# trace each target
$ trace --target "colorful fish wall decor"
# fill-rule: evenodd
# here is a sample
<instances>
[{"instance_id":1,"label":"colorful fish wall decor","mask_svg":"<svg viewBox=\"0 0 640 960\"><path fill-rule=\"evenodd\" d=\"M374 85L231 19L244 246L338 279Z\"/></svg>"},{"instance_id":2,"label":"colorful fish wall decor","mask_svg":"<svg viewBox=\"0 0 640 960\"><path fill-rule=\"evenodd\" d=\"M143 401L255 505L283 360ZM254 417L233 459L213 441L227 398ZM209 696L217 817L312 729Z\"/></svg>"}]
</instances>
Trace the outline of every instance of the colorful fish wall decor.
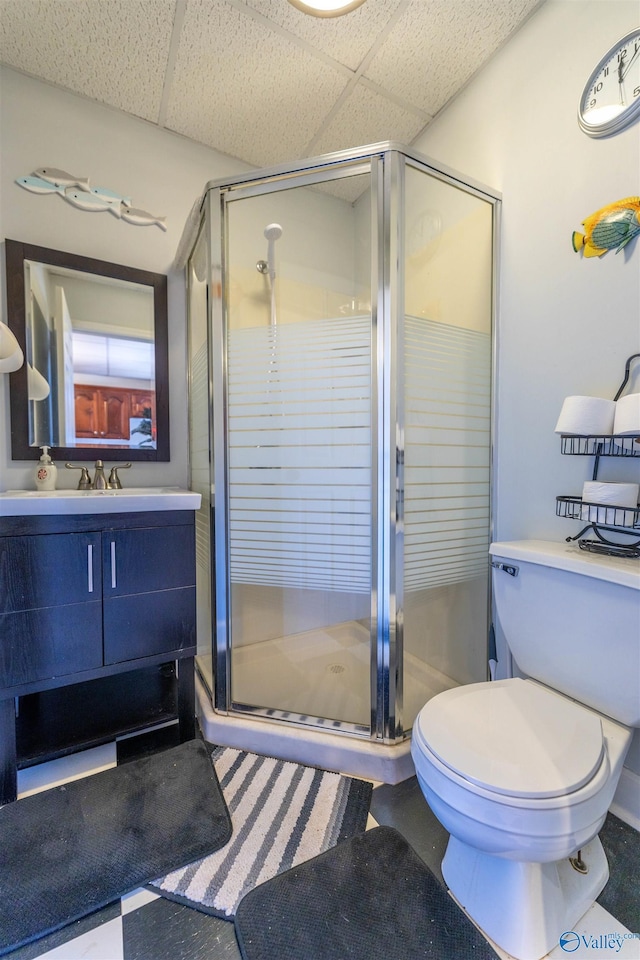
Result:
<instances>
[{"instance_id":1,"label":"colorful fish wall decor","mask_svg":"<svg viewBox=\"0 0 640 960\"><path fill-rule=\"evenodd\" d=\"M48 167L40 167L30 175L17 178L15 182L31 193L43 195L57 194L78 209L91 212L100 212L109 211L117 218L132 224L142 226L156 225L166 232L166 218L156 216L143 210L133 208L131 197L124 196L106 187L92 187L88 178L76 177L64 170Z\"/></svg>"},{"instance_id":2,"label":"colorful fish wall decor","mask_svg":"<svg viewBox=\"0 0 640 960\"><path fill-rule=\"evenodd\" d=\"M640 233L640 197L636 196L614 202L598 210L583 221L584 233L574 231L572 235L572 243L574 251L583 253L584 257L601 257L611 250L620 251Z\"/></svg>"}]
</instances>

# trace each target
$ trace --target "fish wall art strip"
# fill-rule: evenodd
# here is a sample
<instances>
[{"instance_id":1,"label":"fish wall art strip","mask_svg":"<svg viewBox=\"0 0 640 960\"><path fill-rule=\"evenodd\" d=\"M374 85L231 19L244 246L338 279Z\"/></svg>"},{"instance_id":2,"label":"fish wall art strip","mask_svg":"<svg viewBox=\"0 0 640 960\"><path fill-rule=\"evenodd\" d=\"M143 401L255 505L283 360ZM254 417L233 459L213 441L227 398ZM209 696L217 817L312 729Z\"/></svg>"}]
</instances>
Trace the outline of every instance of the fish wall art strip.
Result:
<instances>
[{"instance_id":1,"label":"fish wall art strip","mask_svg":"<svg viewBox=\"0 0 640 960\"><path fill-rule=\"evenodd\" d=\"M617 254L640 233L640 197L636 196L614 202L598 210L583 221L584 233L574 231L572 235L572 243L574 251L583 253L586 258L601 257L614 248Z\"/></svg>"},{"instance_id":2,"label":"fish wall art strip","mask_svg":"<svg viewBox=\"0 0 640 960\"><path fill-rule=\"evenodd\" d=\"M138 226L150 226L154 224L166 232L166 217L156 216L144 210L132 207L132 197L123 195L106 187L91 187L89 178L75 176L64 170L51 167L40 167L27 176L18 177L15 182L29 192L40 195L57 194L76 208L88 212L110 212L117 218Z\"/></svg>"}]
</instances>

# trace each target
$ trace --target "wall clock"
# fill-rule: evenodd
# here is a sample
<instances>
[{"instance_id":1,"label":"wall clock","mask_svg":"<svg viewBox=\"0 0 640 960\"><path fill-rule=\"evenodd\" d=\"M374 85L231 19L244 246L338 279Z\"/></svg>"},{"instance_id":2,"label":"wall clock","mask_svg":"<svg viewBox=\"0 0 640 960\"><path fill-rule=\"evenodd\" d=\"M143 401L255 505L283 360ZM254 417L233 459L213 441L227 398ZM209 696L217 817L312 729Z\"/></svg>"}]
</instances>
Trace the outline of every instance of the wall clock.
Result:
<instances>
[{"instance_id":1,"label":"wall clock","mask_svg":"<svg viewBox=\"0 0 640 960\"><path fill-rule=\"evenodd\" d=\"M618 132L631 123L640 115L640 27L629 33L611 47L595 67L584 88L578 107L578 122L583 132L593 137L606 137Z\"/></svg>"}]
</instances>

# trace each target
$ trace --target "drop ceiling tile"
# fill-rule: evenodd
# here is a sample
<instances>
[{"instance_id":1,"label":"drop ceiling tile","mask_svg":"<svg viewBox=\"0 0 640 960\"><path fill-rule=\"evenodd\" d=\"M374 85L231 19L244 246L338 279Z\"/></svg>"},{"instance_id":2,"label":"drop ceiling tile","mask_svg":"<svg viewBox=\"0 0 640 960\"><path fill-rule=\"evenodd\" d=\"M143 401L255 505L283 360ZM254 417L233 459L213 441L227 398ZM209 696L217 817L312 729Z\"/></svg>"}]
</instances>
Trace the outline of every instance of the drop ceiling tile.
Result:
<instances>
[{"instance_id":1,"label":"drop ceiling tile","mask_svg":"<svg viewBox=\"0 0 640 960\"><path fill-rule=\"evenodd\" d=\"M332 196L352 204L356 202L364 192L367 187L363 186L361 178L355 177L341 180L329 181L314 185L312 189Z\"/></svg>"},{"instance_id":2,"label":"drop ceiling tile","mask_svg":"<svg viewBox=\"0 0 640 960\"><path fill-rule=\"evenodd\" d=\"M315 19L279 0L0 0L0 61L36 77L150 120L253 165L262 166L379 140L412 141L423 126L469 78L542 0L367 0L362 7L342 18ZM366 71L356 84L354 69Z\"/></svg>"},{"instance_id":3,"label":"drop ceiling tile","mask_svg":"<svg viewBox=\"0 0 640 960\"><path fill-rule=\"evenodd\" d=\"M259 166L268 166L300 155L346 86L348 78L342 70L336 70L280 35L257 23L223 0L190 0L186 10L167 112L166 125L175 131Z\"/></svg>"},{"instance_id":4,"label":"drop ceiling tile","mask_svg":"<svg viewBox=\"0 0 640 960\"><path fill-rule=\"evenodd\" d=\"M365 4L349 14L332 18L318 18L302 12L284 0L246 0L247 5L296 36L354 71L358 68L378 36L386 27L402 0L366 0Z\"/></svg>"},{"instance_id":5,"label":"drop ceiling tile","mask_svg":"<svg viewBox=\"0 0 640 960\"><path fill-rule=\"evenodd\" d=\"M0 57L3 62L40 78L149 120L157 120L171 35L175 4L166 0L55 0L4 0L0 6Z\"/></svg>"},{"instance_id":6,"label":"drop ceiling tile","mask_svg":"<svg viewBox=\"0 0 640 960\"><path fill-rule=\"evenodd\" d=\"M425 126L429 118L405 110L394 102L374 91L360 80L338 109L326 127L310 146L311 151L316 155L366 144L389 140L395 140L409 145Z\"/></svg>"},{"instance_id":7,"label":"drop ceiling tile","mask_svg":"<svg viewBox=\"0 0 640 960\"><path fill-rule=\"evenodd\" d=\"M539 0L414 0L398 21L365 70L366 77L417 107L433 115L455 94L492 54L539 4Z\"/></svg>"}]
</instances>

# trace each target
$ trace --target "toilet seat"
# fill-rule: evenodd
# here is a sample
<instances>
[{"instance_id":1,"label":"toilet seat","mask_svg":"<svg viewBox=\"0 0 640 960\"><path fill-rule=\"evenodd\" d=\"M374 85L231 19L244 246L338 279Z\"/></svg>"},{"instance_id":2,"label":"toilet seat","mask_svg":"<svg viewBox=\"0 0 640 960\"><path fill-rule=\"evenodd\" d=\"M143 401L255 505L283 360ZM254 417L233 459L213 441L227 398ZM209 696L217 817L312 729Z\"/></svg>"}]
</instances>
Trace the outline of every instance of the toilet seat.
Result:
<instances>
[{"instance_id":1,"label":"toilet seat","mask_svg":"<svg viewBox=\"0 0 640 960\"><path fill-rule=\"evenodd\" d=\"M504 797L538 799L558 797L573 793L592 780L601 767L605 748L599 715L531 680L512 679L461 686L441 693L426 704L416 719L418 738L449 770L471 783Z\"/></svg>"}]
</instances>

